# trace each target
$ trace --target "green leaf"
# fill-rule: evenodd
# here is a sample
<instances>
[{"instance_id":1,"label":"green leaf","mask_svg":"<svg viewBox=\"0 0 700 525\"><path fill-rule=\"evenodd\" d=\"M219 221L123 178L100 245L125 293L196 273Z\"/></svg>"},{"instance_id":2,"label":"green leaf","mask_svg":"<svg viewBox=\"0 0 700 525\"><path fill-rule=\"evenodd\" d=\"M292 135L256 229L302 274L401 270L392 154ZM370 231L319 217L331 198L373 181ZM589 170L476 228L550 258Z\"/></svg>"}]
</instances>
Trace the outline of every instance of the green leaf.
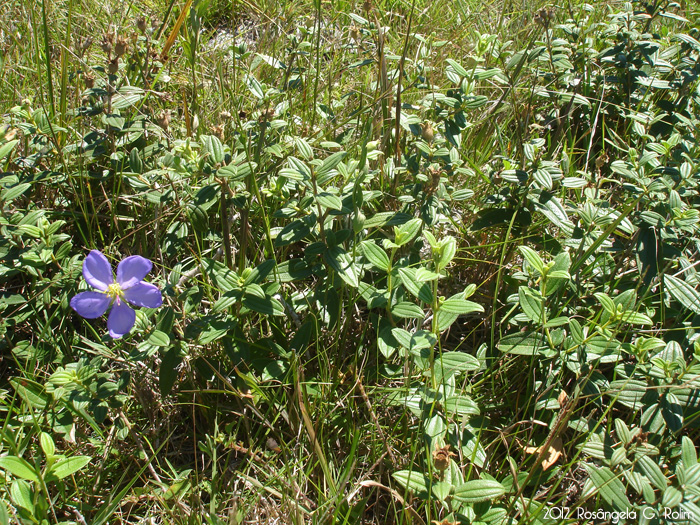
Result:
<instances>
[{"instance_id":1,"label":"green leaf","mask_svg":"<svg viewBox=\"0 0 700 525\"><path fill-rule=\"evenodd\" d=\"M467 503L475 503L494 499L506 493L506 488L499 482L492 480L473 480L465 483L455 488L453 496L456 500Z\"/></svg>"},{"instance_id":2,"label":"green leaf","mask_svg":"<svg viewBox=\"0 0 700 525\"><path fill-rule=\"evenodd\" d=\"M452 489L452 484L445 481L438 481L431 486L432 496L434 498L438 501L442 501L446 500L450 493Z\"/></svg>"},{"instance_id":3,"label":"green leaf","mask_svg":"<svg viewBox=\"0 0 700 525\"><path fill-rule=\"evenodd\" d=\"M540 333L531 331L527 331L509 335L502 338L497 346L501 352L522 355L533 355L548 348L544 335Z\"/></svg>"},{"instance_id":4,"label":"green leaf","mask_svg":"<svg viewBox=\"0 0 700 525\"><path fill-rule=\"evenodd\" d=\"M548 190L552 190L553 181L552 176L548 170L544 169L538 169L534 171L533 176L534 180L538 183L541 188Z\"/></svg>"},{"instance_id":5,"label":"green leaf","mask_svg":"<svg viewBox=\"0 0 700 525\"><path fill-rule=\"evenodd\" d=\"M168 396L172 390L178 375L177 369L182 361L181 348L177 344L169 348L167 352L164 353L160 366L159 373L159 389L162 397Z\"/></svg>"},{"instance_id":6,"label":"green leaf","mask_svg":"<svg viewBox=\"0 0 700 525\"><path fill-rule=\"evenodd\" d=\"M400 279L405 288L415 297L428 304L432 304L433 300L433 292L429 283L425 282L420 282L416 277L416 270L412 268L400 268L398 271Z\"/></svg>"},{"instance_id":7,"label":"green leaf","mask_svg":"<svg viewBox=\"0 0 700 525\"><path fill-rule=\"evenodd\" d=\"M323 182L323 179L325 179L330 175L332 170L345 158L347 152L341 151L333 154L326 158L316 172L319 182Z\"/></svg>"},{"instance_id":8,"label":"green leaf","mask_svg":"<svg viewBox=\"0 0 700 525\"><path fill-rule=\"evenodd\" d=\"M54 464L47 474L57 479L62 479L73 474L86 466L92 459L90 456L75 456L64 459Z\"/></svg>"},{"instance_id":9,"label":"green leaf","mask_svg":"<svg viewBox=\"0 0 700 525\"><path fill-rule=\"evenodd\" d=\"M433 333L426 330L419 330L411 335L410 346L411 350L419 350L434 347L437 342L437 337Z\"/></svg>"},{"instance_id":10,"label":"green leaf","mask_svg":"<svg viewBox=\"0 0 700 525\"><path fill-rule=\"evenodd\" d=\"M133 148L129 155L129 166L132 172L139 174L143 173L143 163L138 148Z\"/></svg>"},{"instance_id":11,"label":"green leaf","mask_svg":"<svg viewBox=\"0 0 700 525\"><path fill-rule=\"evenodd\" d=\"M569 324L570 320L568 317L560 316L562 317L558 317L548 320L543 326L543 327L548 328L553 328L564 325Z\"/></svg>"},{"instance_id":12,"label":"green leaf","mask_svg":"<svg viewBox=\"0 0 700 525\"><path fill-rule=\"evenodd\" d=\"M625 312L622 316L620 320L622 322L634 325L652 325L653 323L652 319L647 316L647 315L636 312Z\"/></svg>"},{"instance_id":13,"label":"green leaf","mask_svg":"<svg viewBox=\"0 0 700 525\"><path fill-rule=\"evenodd\" d=\"M453 314L460 315L484 311L482 306L474 302L456 297L451 297L439 305L439 310Z\"/></svg>"},{"instance_id":14,"label":"green leaf","mask_svg":"<svg viewBox=\"0 0 700 525\"><path fill-rule=\"evenodd\" d=\"M388 301L388 293L386 289L378 289L369 284L364 282L360 282L358 289L362 297L367 303L368 308L384 308Z\"/></svg>"},{"instance_id":15,"label":"green leaf","mask_svg":"<svg viewBox=\"0 0 700 525\"><path fill-rule=\"evenodd\" d=\"M431 485L431 481L421 473L407 470L404 470L393 473L392 476L397 483L403 488L412 492L418 497L427 500L429 487Z\"/></svg>"},{"instance_id":16,"label":"green leaf","mask_svg":"<svg viewBox=\"0 0 700 525\"><path fill-rule=\"evenodd\" d=\"M32 481L38 481L39 479L35 470L27 461L22 458L14 456L7 456L3 457L0 457L0 468L10 473L16 477Z\"/></svg>"},{"instance_id":17,"label":"green leaf","mask_svg":"<svg viewBox=\"0 0 700 525\"><path fill-rule=\"evenodd\" d=\"M275 240L275 246L280 247L298 242L311 233L311 228L303 221L297 219L288 224L282 230L277 236Z\"/></svg>"},{"instance_id":18,"label":"green leaf","mask_svg":"<svg viewBox=\"0 0 700 525\"><path fill-rule=\"evenodd\" d=\"M618 511L622 512L630 508L630 503L626 495L626 491L625 487L618 477L607 467L586 465L586 469L592 482L604 500L612 506Z\"/></svg>"},{"instance_id":19,"label":"green leaf","mask_svg":"<svg viewBox=\"0 0 700 525\"><path fill-rule=\"evenodd\" d=\"M224 166L217 170L217 176L225 178L232 182L233 182L245 179L250 172L250 167L248 163L243 165L232 165ZM284 175L283 172L279 174Z\"/></svg>"},{"instance_id":20,"label":"green leaf","mask_svg":"<svg viewBox=\"0 0 700 525\"><path fill-rule=\"evenodd\" d=\"M281 316L285 315L284 309L281 303L277 300L271 297L259 297L256 295L250 295L246 294L243 299L242 304L246 307L256 312L266 315Z\"/></svg>"},{"instance_id":21,"label":"green leaf","mask_svg":"<svg viewBox=\"0 0 700 525\"><path fill-rule=\"evenodd\" d=\"M386 252L373 241L363 241L360 246L364 255L371 264L384 271L389 271L390 265L390 261Z\"/></svg>"},{"instance_id":22,"label":"green leaf","mask_svg":"<svg viewBox=\"0 0 700 525\"><path fill-rule=\"evenodd\" d=\"M661 398L661 406L663 418L665 421L669 429L674 432L679 432L683 427L684 415L678 399L674 394L669 393Z\"/></svg>"},{"instance_id":23,"label":"green leaf","mask_svg":"<svg viewBox=\"0 0 700 525\"><path fill-rule=\"evenodd\" d=\"M246 275L244 270L244 280L243 287L251 284L260 284L272 271L275 267L275 259L267 259L260 264L254 268Z\"/></svg>"},{"instance_id":24,"label":"green leaf","mask_svg":"<svg viewBox=\"0 0 700 525\"><path fill-rule=\"evenodd\" d=\"M652 460L648 455L637 455L637 464L655 487L663 491L665 490L669 482L663 474L656 461Z\"/></svg>"},{"instance_id":25,"label":"green leaf","mask_svg":"<svg viewBox=\"0 0 700 525\"><path fill-rule=\"evenodd\" d=\"M440 308L437 312L435 316L435 324L437 328L441 333L448 329L457 319L459 316L459 314L453 313L447 310Z\"/></svg>"},{"instance_id":26,"label":"green leaf","mask_svg":"<svg viewBox=\"0 0 700 525\"><path fill-rule=\"evenodd\" d=\"M665 489L663 493L662 501L661 503L665 509L670 509L675 507L683 501L683 493L674 486L670 486ZM692 516L694 514L688 514Z\"/></svg>"},{"instance_id":27,"label":"green leaf","mask_svg":"<svg viewBox=\"0 0 700 525\"><path fill-rule=\"evenodd\" d=\"M520 286L518 290L519 302L523 311L530 320L541 325L544 320L544 315L543 299L539 291L526 286Z\"/></svg>"},{"instance_id":28,"label":"green leaf","mask_svg":"<svg viewBox=\"0 0 700 525\"><path fill-rule=\"evenodd\" d=\"M452 68L456 74L462 77L466 77L468 74L464 67L460 64L454 60L449 58L445 60Z\"/></svg>"},{"instance_id":29,"label":"green leaf","mask_svg":"<svg viewBox=\"0 0 700 525\"><path fill-rule=\"evenodd\" d=\"M313 274L313 269L309 267L306 261L302 257L281 262L277 267L277 273L279 282L283 283L297 281L305 279L309 277Z\"/></svg>"},{"instance_id":30,"label":"green leaf","mask_svg":"<svg viewBox=\"0 0 700 525\"><path fill-rule=\"evenodd\" d=\"M519 249L531 267L541 274L545 273L544 272L544 262L536 251L526 246L520 246Z\"/></svg>"},{"instance_id":31,"label":"green leaf","mask_svg":"<svg viewBox=\"0 0 700 525\"><path fill-rule=\"evenodd\" d=\"M391 307L391 313L397 317L402 318L412 318L421 319L425 317L424 310L417 305L413 303L407 302L399 302Z\"/></svg>"},{"instance_id":32,"label":"green leaf","mask_svg":"<svg viewBox=\"0 0 700 525\"><path fill-rule=\"evenodd\" d=\"M614 316L617 312L617 308L615 304L611 298L607 294L600 292L594 294L599 301L603 307L605 311Z\"/></svg>"},{"instance_id":33,"label":"green leaf","mask_svg":"<svg viewBox=\"0 0 700 525\"><path fill-rule=\"evenodd\" d=\"M456 414L460 416L478 415L480 412L478 405L470 398L466 396L452 396L445 401L445 410L447 414Z\"/></svg>"},{"instance_id":34,"label":"green leaf","mask_svg":"<svg viewBox=\"0 0 700 525\"><path fill-rule=\"evenodd\" d=\"M119 110L128 108L136 104L141 100L143 91L139 88L135 88L131 86L126 86L119 89L119 91L112 99L112 110ZM141 92L132 92L136 89Z\"/></svg>"},{"instance_id":35,"label":"green leaf","mask_svg":"<svg viewBox=\"0 0 700 525\"><path fill-rule=\"evenodd\" d=\"M110 114L108 115L103 115L102 119L103 123L113 128L118 131L120 131L123 129L126 122L126 119L117 114Z\"/></svg>"},{"instance_id":36,"label":"green leaf","mask_svg":"<svg viewBox=\"0 0 700 525\"><path fill-rule=\"evenodd\" d=\"M415 238L422 226L422 219L415 218L398 227L395 227L395 239L394 241L398 246L402 246Z\"/></svg>"},{"instance_id":37,"label":"green leaf","mask_svg":"<svg viewBox=\"0 0 700 525\"><path fill-rule=\"evenodd\" d=\"M341 199L335 195L327 192L320 192L317 197L317 201L322 207L337 210L342 210L343 207Z\"/></svg>"},{"instance_id":38,"label":"green leaf","mask_svg":"<svg viewBox=\"0 0 700 525\"><path fill-rule=\"evenodd\" d=\"M25 192L31 187L31 183L21 183L3 191L2 196L2 201L10 202Z\"/></svg>"},{"instance_id":39,"label":"green leaf","mask_svg":"<svg viewBox=\"0 0 700 525\"><path fill-rule=\"evenodd\" d=\"M213 135L205 135L200 138L203 144L202 151L211 158L213 164L219 164L223 162L224 158L224 153L223 146L219 138Z\"/></svg>"},{"instance_id":40,"label":"green leaf","mask_svg":"<svg viewBox=\"0 0 700 525\"><path fill-rule=\"evenodd\" d=\"M464 352L452 351L442 353L438 359L436 359L436 369L438 368L442 370L443 377L448 377L454 373L461 373L471 371L479 370L481 366L480 361L475 357Z\"/></svg>"},{"instance_id":41,"label":"green leaf","mask_svg":"<svg viewBox=\"0 0 700 525\"><path fill-rule=\"evenodd\" d=\"M149 337L147 341L150 345L161 347L168 347L170 344L170 339L168 335L159 330L155 330Z\"/></svg>"},{"instance_id":42,"label":"green leaf","mask_svg":"<svg viewBox=\"0 0 700 525\"><path fill-rule=\"evenodd\" d=\"M231 322L220 320L214 320L216 321L209 322L204 330L199 334L198 341L200 344L204 345L219 339L225 335L232 326Z\"/></svg>"},{"instance_id":43,"label":"green leaf","mask_svg":"<svg viewBox=\"0 0 700 525\"><path fill-rule=\"evenodd\" d=\"M246 84L251 93L257 98L262 100L264 97L264 93L262 87L260 83L256 78L251 75L247 75L246 80Z\"/></svg>"},{"instance_id":44,"label":"green leaf","mask_svg":"<svg viewBox=\"0 0 700 525\"><path fill-rule=\"evenodd\" d=\"M51 458L55 456L55 446L54 442L52 438L49 434L45 432L41 432L40 437L40 444L45 456L47 459Z\"/></svg>"},{"instance_id":45,"label":"green leaf","mask_svg":"<svg viewBox=\"0 0 700 525\"><path fill-rule=\"evenodd\" d=\"M4 500L0 499L0 525L10 525L9 517L9 513L7 507L7 506Z\"/></svg>"},{"instance_id":46,"label":"green leaf","mask_svg":"<svg viewBox=\"0 0 700 525\"><path fill-rule=\"evenodd\" d=\"M569 219L563 206L558 198L543 191L539 199L531 199L536 208L556 226L561 229L563 233L570 235L573 233L574 225Z\"/></svg>"},{"instance_id":47,"label":"green leaf","mask_svg":"<svg viewBox=\"0 0 700 525\"><path fill-rule=\"evenodd\" d=\"M19 139L13 139L4 144L0 148L0 161L4 160L4 158L10 154L10 153L19 142Z\"/></svg>"},{"instance_id":48,"label":"green leaf","mask_svg":"<svg viewBox=\"0 0 700 525\"><path fill-rule=\"evenodd\" d=\"M359 272L351 257L341 248L337 246L324 251L324 258L331 268L333 268L346 283L354 288L358 288L359 284Z\"/></svg>"},{"instance_id":49,"label":"green leaf","mask_svg":"<svg viewBox=\"0 0 700 525\"><path fill-rule=\"evenodd\" d=\"M681 446L681 456L683 463L684 468L688 469L688 468L697 464L698 462L696 449L694 444L692 440L687 436L683 436Z\"/></svg>"},{"instance_id":50,"label":"green leaf","mask_svg":"<svg viewBox=\"0 0 700 525\"><path fill-rule=\"evenodd\" d=\"M232 290L223 294L214 304L212 309L212 313L218 313L222 312L226 310L232 306L241 302L244 293L240 290Z\"/></svg>"},{"instance_id":51,"label":"green leaf","mask_svg":"<svg viewBox=\"0 0 700 525\"><path fill-rule=\"evenodd\" d=\"M311 147L308 142L304 139L300 137L295 137L294 142L299 152L303 158L307 161L313 159L313 151Z\"/></svg>"},{"instance_id":52,"label":"green leaf","mask_svg":"<svg viewBox=\"0 0 700 525\"><path fill-rule=\"evenodd\" d=\"M391 329L392 334L398 343L407 349L411 349L411 334L407 330L400 328L396 327Z\"/></svg>"},{"instance_id":53,"label":"green leaf","mask_svg":"<svg viewBox=\"0 0 700 525\"><path fill-rule=\"evenodd\" d=\"M663 276L666 288L671 295L686 308L697 314L700 314L700 295L695 289L685 282L671 275L667 274Z\"/></svg>"},{"instance_id":54,"label":"green leaf","mask_svg":"<svg viewBox=\"0 0 700 525\"><path fill-rule=\"evenodd\" d=\"M18 506L28 510L33 515L35 511L33 500L33 492L30 486L25 480L17 479L12 484L10 488L10 492L13 502Z\"/></svg>"},{"instance_id":55,"label":"green leaf","mask_svg":"<svg viewBox=\"0 0 700 525\"><path fill-rule=\"evenodd\" d=\"M202 264L204 271L222 291L226 292L239 289L239 277L237 273L227 267L221 262L210 259L203 259Z\"/></svg>"},{"instance_id":56,"label":"green leaf","mask_svg":"<svg viewBox=\"0 0 700 525\"><path fill-rule=\"evenodd\" d=\"M441 240L440 247L440 255L439 259L437 263L437 270L438 272L447 267L454 257L456 253L457 247L457 243L455 237L449 236Z\"/></svg>"},{"instance_id":57,"label":"green leaf","mask_svg":"<svg viewBox=\"0 0 700 525\"><path fill-rule=\"evenodd\" d=\"M629 379L630 380L622 380L612 381L609 386L608 394L612 399L625 406L634 410L640 409L643 406L642 399L647 392L647 383L642 381Z\"/></svg>"},{"instance_id":58,"label":"green leaf","mask_svg":"<svg viewBox=\"0 0 700 525\"><path fill-rule=\"evenodd\" d=\"M406 222L412 218L412 216L401 212L380 212L370 218L365 220L364 227L370 229L368 228L391 226L402 224Z\"/></svg>"},{"instance_id":59,"label":"green leaf","mask_svg":"<svg viewBox=\"0 0 700 525\"><path fill-rule=\"evenodd\" d=\"M381 353L388 359L395 353L399 346L399 344L393 335L391 323L386 319L380 317L378 324L377 331L378 335L377 340L377 345Z\"/></svg>"}]
</instances>

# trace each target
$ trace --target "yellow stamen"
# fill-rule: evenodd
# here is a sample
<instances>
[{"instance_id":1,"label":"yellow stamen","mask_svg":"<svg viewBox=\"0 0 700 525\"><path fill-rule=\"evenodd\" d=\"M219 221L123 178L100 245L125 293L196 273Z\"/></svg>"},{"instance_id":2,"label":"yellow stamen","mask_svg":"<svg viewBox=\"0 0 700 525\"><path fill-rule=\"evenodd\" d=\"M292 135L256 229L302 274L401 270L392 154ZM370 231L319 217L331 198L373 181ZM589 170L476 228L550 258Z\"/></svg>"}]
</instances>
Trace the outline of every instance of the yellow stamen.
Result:
<instances>
[{"instance_id":1,"label":"yellow stamen","mask_svg":"<svg viewBox=\"0 0 700 525\"><path fill-rule=\"evenodd\" d=\"M124 298L124 292L121 287L118 283L114 283L109 285L105 293L113 300L122 299Z\"/></svg>"}]
</instances>

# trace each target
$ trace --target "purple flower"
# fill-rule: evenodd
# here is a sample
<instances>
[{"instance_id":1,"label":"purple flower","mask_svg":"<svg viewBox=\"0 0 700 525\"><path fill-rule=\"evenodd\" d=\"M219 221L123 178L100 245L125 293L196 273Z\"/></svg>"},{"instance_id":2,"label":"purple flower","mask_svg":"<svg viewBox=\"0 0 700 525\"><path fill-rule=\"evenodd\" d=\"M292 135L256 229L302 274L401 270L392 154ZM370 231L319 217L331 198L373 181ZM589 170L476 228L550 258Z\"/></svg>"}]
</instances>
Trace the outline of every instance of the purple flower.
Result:
<instances>
[{"instance_id":1,"label":"purple flower","mask_svg":"<svg viewBox=\"0 0 700 525\"><path fill-rule=\"evenodd\" d=\"M107 323L110 336L115 339L120 338L131 330L135 322L135 312L129 305L152 308L162 306L162 296L160 290L154 285L142 281L152 268L152 261L137 255L128 257L119 263L115 279L109 262L101 252L92 250L83 262L83 275L88 284L100 291L87 291L78 294L71 299L70 306L82 317L92 319L102 316L112 304Z\"/></svg>"}]
</instances>

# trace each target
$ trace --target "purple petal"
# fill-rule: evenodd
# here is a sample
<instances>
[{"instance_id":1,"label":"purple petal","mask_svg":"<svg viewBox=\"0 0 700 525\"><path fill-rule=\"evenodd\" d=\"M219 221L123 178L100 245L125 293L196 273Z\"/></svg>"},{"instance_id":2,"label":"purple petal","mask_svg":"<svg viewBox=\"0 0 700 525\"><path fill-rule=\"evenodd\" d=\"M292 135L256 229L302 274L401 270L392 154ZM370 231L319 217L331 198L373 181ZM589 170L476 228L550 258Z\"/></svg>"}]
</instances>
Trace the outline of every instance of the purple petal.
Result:
<instances>
[{"instance_id":1,"label":"purple petal","mask_svg":"<svg viewBox=\"0 0 700 525\"><path fill-rule=\"evenodd\" d=\"M114 282L114 278L110 264L104 255L100 252L96 250L92 250L85 259L83 265L83 276L89 285L101 291L107 290L108 286Z\"/></svg>"},{"instance_id":2,"label":"purple petal","mask_svg":"<svg viewBox=\"0 0 700 525\"><path fill-rule=\"evenodd\" d=\"M131 330L134 325L136 315L134 310L124 302L119 302L119 305L116 302L109 314L107 324L110 336L115 339L120 338Z\"/></svg>"},{"instance_id":3,"label":"purple petal","mask_svg":"<svg viewBox=\"0 0 700 525\"><path fill-rule=\"evenodd\" d=\"M152 268L152 262L146 258L136 255L127 258L120 262L117 269L117 282L123 290L130 288L140 282L149 273Z\"/></svg>"},{"instance_id":4,"label":"purple petal","mask_svg":"<svg viewBox=\"0 0 700 525\"><path fill-rule=\"evenodd\" d=\"M162 306L162 297L161 292L155 285L148 283L141 282L124 291L124 298L130 303L136 306L152 308L156 308Z\"/></svg>"},{"instance_id":5,"label":"purple petal","mask_svg":"<svg viewBox=\"0 0 700 525\"><path fill-rule=\"evenodd\" d=\"M111 301L110 297L103 293L92 291L87 291L78 294L73 297L70 302L70 306L81 316L85 318L92 319L102 316L106 311Z\"/></svg>"}]
</instances>

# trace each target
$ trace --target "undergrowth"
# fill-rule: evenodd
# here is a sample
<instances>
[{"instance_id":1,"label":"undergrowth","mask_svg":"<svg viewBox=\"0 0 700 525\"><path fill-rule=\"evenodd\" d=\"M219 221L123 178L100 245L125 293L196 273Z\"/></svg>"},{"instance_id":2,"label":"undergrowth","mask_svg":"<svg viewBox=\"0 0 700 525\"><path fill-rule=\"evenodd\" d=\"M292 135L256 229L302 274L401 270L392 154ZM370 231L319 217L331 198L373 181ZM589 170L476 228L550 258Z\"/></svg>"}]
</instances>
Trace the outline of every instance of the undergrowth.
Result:
<instances>
[{"instance_id":1,"label":"undergrowth","mask_svg":"<svg viewBox=\"0 0 700 525\"><path fill-rule=\"evenodd\" d=\"M695 447L700 409L699 276L700 32L697 5L665 1L543 4L403 1L254 3L224 0L108 2L5 1L0 35L0 523L211 523L425 524L484 523L700 523L700 468ZM83 263L93 249L114 263L135 254L153 261L149 279L162 290L161 308L139 308L130 334L113 340L103 319L82 319L70 299L95 285ZM120 276L106 291L116 307L125 296Z\"/></svg>"}]
</instances>

